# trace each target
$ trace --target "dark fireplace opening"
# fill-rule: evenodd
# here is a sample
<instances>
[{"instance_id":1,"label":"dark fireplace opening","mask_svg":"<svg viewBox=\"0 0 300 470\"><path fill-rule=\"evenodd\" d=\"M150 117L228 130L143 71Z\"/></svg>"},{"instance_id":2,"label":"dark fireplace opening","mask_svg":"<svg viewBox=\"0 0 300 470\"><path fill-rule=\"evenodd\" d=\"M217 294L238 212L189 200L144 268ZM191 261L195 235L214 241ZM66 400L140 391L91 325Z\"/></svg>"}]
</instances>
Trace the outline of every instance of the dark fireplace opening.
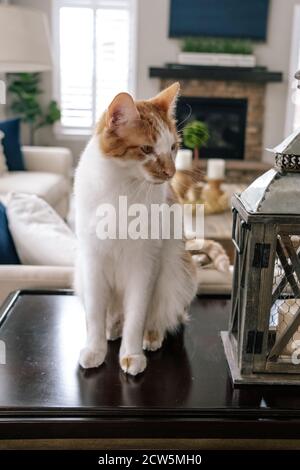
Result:
<instances>
[{"instance_id":1,"label":"dark fireplace opening","mask_svg":"<svg viewBox=\"0 0 300 470\"><path fill-rule=\"evenodd\" d=\"M242 99L214 98L190 97L183 96L178 99L176 115L178 128L181 132L183 127L190 122L196 120L202 121L206 123L209 129L210 137L206 146L201 148L199 154L200 158L212 158L233 159L240 160L244 158L247 113L248 99ZM183 141L181 146L185 147Z\"/></svg>"}]
</instances>

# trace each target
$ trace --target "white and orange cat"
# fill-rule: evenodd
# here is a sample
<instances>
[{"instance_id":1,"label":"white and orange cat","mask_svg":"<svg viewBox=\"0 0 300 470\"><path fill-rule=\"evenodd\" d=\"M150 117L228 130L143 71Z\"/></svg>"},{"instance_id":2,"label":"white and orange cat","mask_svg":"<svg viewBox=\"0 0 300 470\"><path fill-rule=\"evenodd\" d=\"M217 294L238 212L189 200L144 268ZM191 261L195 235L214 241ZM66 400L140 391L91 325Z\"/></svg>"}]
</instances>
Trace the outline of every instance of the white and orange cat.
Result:
<instances>
[{"instance_id":1,"label":"white and orange cat","mask_svg":"<svg viewBox=\"0 0 300 470\"><path fill-rule=\"evenodd\" d=\"M146 358L142 349L154 351L161 347L166 332L175 330L186 317L186 310L196 292L196 270L183 240L127 239L113 239L99 240L96 235L97 218L96 213L98 206L103 203L118 206L119 196L128 196L128 205L138 203L150 208L151 204L161 204L167 201L169 182L175 172L174 162L178 146L178 139L174 117L174 111L180 84L175 83L154 98L146 101L136 101L126 92L116 96L101 119L94 134L83 153L76 172L75 188L76 230L78 241L78 256L75 273L75 289L83 302L86 314L87 336L86 345L80 355L80 363L83 368L99 367L105 359L108 341L122 336L119 362L124 372L134 375L141 373L146 367Z\"/></svg>"}]
</instances>

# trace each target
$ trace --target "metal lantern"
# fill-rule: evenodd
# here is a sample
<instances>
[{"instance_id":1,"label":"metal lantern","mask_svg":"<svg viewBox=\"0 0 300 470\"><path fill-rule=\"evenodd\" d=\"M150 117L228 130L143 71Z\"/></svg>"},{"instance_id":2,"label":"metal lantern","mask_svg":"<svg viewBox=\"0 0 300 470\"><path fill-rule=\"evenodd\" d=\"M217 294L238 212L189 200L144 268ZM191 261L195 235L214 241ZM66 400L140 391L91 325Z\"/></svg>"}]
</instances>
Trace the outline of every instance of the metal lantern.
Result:
<instances>
[{"instance_id":1,"label":"metal lantern","mask_svg":"<svg viewBox=\"0 0 300 470\"><path fill-rule=\"evenodd\" d=\"M273 150L276 161L275 167L257 179L242 194L233 196L233 240L236 250L232 300L232 308L228 332L221 332L224 348L234 384L254 383L269 384L300 384L300 129Z\"/></svg>"}]
</instances>

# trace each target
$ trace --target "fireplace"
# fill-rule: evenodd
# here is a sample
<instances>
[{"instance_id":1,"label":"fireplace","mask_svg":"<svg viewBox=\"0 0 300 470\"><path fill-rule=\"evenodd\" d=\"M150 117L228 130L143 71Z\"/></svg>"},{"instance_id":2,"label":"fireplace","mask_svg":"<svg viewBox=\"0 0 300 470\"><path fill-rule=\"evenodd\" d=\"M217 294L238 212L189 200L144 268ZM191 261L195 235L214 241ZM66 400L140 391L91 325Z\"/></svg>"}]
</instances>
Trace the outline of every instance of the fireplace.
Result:
<instances>
[{"instance_id":1,"label":"fireplace","mask_svg":"<svg viewBox=\"0 0 300 470\"><path fill-rule=\"evenodd\" d=\"M244 160L247 115L248 99L222 98L211 98L183 96L178 99L176 116L179 130L191 121L197 120L205 122L209 130L210 137L206 146L200 149L200 158L218 158L234 160Z\"/></svg>"},{"instance_id":2,"label":"fireplace","mask_svg":"<svg viewBox=\"0 0 300 470\"><path fill-rule=\"evenodd\" d=\"M181 103L187 102L191 99L198 99L199 106L196 102L190 103L194 114L191 118L197 117L201 119L219 120L216 115L221 111L227 120L228 113L231 117L231 124L227 132L226 143L222 142L222 150L214 143L210 143L211 147L200 149L200 161L206 161L205 156L226 158L237 165L241 165L246 161L261 162L263 150L263 138L264 108L266 85L268 81L281 82L282 74L275 72L270 72L262 68L256 67L252 69L232 70L228 67L188 67L184 70L180 67L174 68L170 67L161 68L150 68L150 76L161 78L160 82L161 90L169 86L179 79L181 87L181 98L179 112L179 122L188 117L189 109L186 105L181 108ZM207 102L213 111L207 110ZM220 128L218 141L220 145ZM231 153L233 146L236 150ZM235 137L237 142L232 142Z\"/></svg>"},{"instance_id":3,"label":"fireplace","mask_svg":"<svg viewBox=\"0 0 300 470\"><path fill-rule=\"evenodd\" d=\"M200 149L200 158L197 165L204 172L207 165L207 158L226 158L226 181L234 183L244 183L248 184L272 166L262 161L265 112L264 107L266 90L269 83L279 83L283 81L283 73L275 71L270 71L266 67L260 66L249 68L213 66L193 66L177 64L166 64L165 66L149 68L149 76L160 80L160 88L165 89L176 81L180 82L181 89L178 110L179 124L186 118L186 122L196 119L204 120L210 128L211 138L208 147ZM189 117L190 110L188 104L192 107L192 113ZM178 126L181 130L185 123Z\"/></svg>"}]
</instances>

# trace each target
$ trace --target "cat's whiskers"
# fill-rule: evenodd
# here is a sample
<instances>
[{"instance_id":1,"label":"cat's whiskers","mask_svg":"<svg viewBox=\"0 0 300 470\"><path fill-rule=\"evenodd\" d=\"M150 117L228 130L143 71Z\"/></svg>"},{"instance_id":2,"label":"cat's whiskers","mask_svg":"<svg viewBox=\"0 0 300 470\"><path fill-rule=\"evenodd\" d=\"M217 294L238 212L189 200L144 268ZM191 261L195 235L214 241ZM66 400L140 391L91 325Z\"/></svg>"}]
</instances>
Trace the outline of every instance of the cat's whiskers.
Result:
<instances>
[{"instance_id":1,"label":"cat's whiskers","mask_svg":"<svg viewBox=\"0 0 300 470\"><path fill-rule=\"evenodd\" d=\"M130 199L134 202L139 199L139 197L141 193L145 188L145 186L147 182L146 180L143 180L141 183L138 179L137 182L136 187L134 191L134 192L129 194Z\"/></svg>"},{"instance_id":2,"label":"cat's whiskers","mask_svg":"<svg viewBox=\"0 0 300 470\"><path fill-rule=\"evenodd\" d=\"M128 190L129 188L128 194L128 198L130 201L134 201L135 200L137 195L139 194L142 183L138 180L133 180L133 182L129 185Z\"/></svg>"},{"instance_id":3,"label":"cat's whiskers","mask_svg":"<svg viewBox=\"0 0 300 470\"><path fill-rule=\"evenodd\" d=\"M146 194L146 204L148 205L151 200L151 196L153 189L153 185L150 183L147 189Z\"/></svg>"},{"instance_id":4,"label":"cat's whiskers","mask_svg":"<svg viewBox=\"0 0 300 470\"><path fill-rule=\"evenodd\" d=\"M182 130L184 126L183 125L190 118L192 114L192 108L187 102L186 105L189 109L189 114L179 123L177 123L177 130L180 131Z\"/></svg>"}]
</instances>

